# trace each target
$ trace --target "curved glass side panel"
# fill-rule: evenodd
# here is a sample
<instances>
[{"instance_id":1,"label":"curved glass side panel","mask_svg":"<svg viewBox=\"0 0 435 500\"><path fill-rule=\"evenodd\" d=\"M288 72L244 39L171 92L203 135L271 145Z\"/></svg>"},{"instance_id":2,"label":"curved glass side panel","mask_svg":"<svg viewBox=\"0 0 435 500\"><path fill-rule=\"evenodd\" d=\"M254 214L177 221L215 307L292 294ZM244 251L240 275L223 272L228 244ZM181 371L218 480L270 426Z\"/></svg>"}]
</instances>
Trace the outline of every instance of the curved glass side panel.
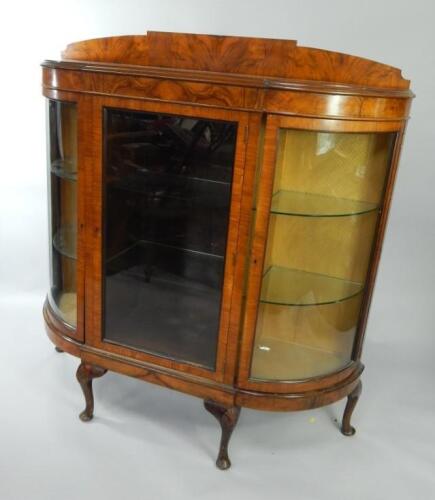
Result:
<instances>
[{"instance_id":1,"label":"curved glass side panel","mask_svg":"<svg viewBox=\"0 0 435 500\"><path fill-rule=\"evenodd\" d=\"M48 100L48 148L50 235L50 286L49 301L51 306L60 319L74 329L77 323L76 274L77 240L77 114L76 105L72 103Z\"/></svg>"},{"instance_id":2,"label":"curved glass side panel","mask_svg":"<svg viewBox=\"0 0 435 500\"><path fill-rule=\"evenodd\" d=\"M279 146L269 218L269 226L250 378L274 381L300 380L332 373L345 367L350 362L372 248L395 136L391 133L332 133L286 129L279 131Z\"/></svg>"}]
</instances>

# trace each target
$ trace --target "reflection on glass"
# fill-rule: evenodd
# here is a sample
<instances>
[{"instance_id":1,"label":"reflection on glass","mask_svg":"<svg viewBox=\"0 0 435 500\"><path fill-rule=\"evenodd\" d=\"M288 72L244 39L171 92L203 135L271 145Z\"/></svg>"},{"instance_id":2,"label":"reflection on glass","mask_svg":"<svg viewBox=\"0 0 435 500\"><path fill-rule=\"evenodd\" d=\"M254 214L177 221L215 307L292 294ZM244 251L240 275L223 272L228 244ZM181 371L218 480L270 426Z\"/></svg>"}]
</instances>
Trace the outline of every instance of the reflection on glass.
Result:
<instances>
[{"instance_id":1,"label":"reflection on glass","mask_svg":"<svg viewBox=\"0 0 435 500\"><path fill-rule=\"evenodd\" d=\"M251 371L251 378L266 380L298 380L328 374L345 367L350 361L369 261L395 134L353 133L331 133L283 129L279 135L279 145L271 205L269 227Z\"/></svg>"},{"instance_id":2,"label":"reflection on glass","mask_svg":"<svg viewBox=\"0 0 435 500\"><path fill-rule=\"evenodd\" d=\"M51 306L60 319L70 326L75 327L77 323L76 282L77 213L77 121L75 104L51 100L48 103L48 146L50 213L50 236L51 240L50 251L50 289L49 300Z\"/></svg>"},{"instance_id":3,"label":"reflection on glass","mask_svg":"<svg viewBox=\"0 0 435 500\"><path fill-rule=\"evenodd\" d=\"M105 339L159 355L204 366L211 369L215 367L231 189L236 133L236 123L110 109L105 110L105 202L104 269L105 281L104 304Z\"/></svg>"}]
</instances>

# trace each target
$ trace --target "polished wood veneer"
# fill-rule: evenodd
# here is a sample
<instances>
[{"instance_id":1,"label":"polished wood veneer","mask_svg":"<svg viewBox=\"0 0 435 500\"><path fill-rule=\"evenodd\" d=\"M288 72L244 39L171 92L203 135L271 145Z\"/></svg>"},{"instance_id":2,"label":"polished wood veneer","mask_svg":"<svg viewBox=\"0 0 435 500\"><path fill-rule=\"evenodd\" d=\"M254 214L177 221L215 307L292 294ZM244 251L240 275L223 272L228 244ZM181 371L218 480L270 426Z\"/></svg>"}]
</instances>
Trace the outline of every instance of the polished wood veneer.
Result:
<instances>
[{"instance_id":1,"label":"polished wood veneer","mask_svg":"<svg viewBox=\"0 0 435 500\"><path fill-rule=\"evenodd\" d=\"M109 370L203 398L206 408L219 422L223 432L216 465L223 470L229 468L228 443L242 407L275 411L307 410L348 398L341 432L348 437L356 432L349 422L361 392L361 355L366 322L380 256L396 172L413 93L397 68L354 56L298 46L295 41L173 33L149 32L145 35L104 38L73 43L66 48L60 61L43 61L43 95L53 102L74 103L77 115L76 175L75 277L76 325L56 313L48 299L44 306L45 327L57 349L81 358L77 374L87 405L80 417L84 422L93 418L92 381ZM158 352L139 342L135 347L122 335L115 341L105 337L106 280L107 276L106 220L111 198L118 208L111 213L125 218L126 226L113 233L111 244L116 250L129 251L134 264L122 261L109 272L134 270L153 254L143 235L161 234L160 229L129 225L128 210L138 219L146 199L148 214L175 231L190 235L183 214L189 212L193 224L201 224L200 211L215 224L222 222L220 195L213 193L230 193L225 241L220 237L219 244L202 228L195 249L177 247L169 270L190 268L174 286L184 286L204 268L189 264L193 258L177 261L180 250L193 257L205 240L215 249L224 245L223 253L206 258L224 258L219 316L215 361L206 365L189 360L189 344L183 345L185 359ZM318 309L284 311L285 304L263 306L261 289L266 266L277 261L290 269L295 262L310 275L310 287L343 281L358 295L352 306L345 292L336 300L326 293L329 303L342 302L335 310L319 309L312 296L299 299L299 294L311 291L302 285L294 291L288 307L306 306ZM296 353L317 349L316 356L342 355L341 367L319 375L309 366L318 358L306 359L307 371L315 375L281 380L276 374L285 372L285 365L269 371L267 363L282 362L283 357L270 357L275 341ZM231 168L230 179L210 179L221 187L203 191L207 179L196 173L181 180L192 156L197 155L196 166L214 148L217 152L208 169ZM50 125L51 153L60 158L75 157L61 141L68 127L60 115ZM295 176L293 167L304 161L291 144L312 148L322 170ZM273 207L282 186L289 192L280 194L280 199L303 207L295 215ZM325 241L325 249L318 257L292 241ZM338 203L330 200L324 210L320 196L332 195L331 174L343 193ZM172 192L164 182L168 161L178 168ZM277 332L270 345L261 341L261 325L273 325ZM298 323L297 338L287 345L285 319ZM49 157L51 176L58 174L63 193L73 189ZM108 132L107 110L118 110L113 122L127 131ZM306 193L311 205L317 203L312 219L299 193ZM327 334L321 332L325 318L338 329ZM306 131L299 143L290 141L294 130ZM349 176L355 170L357 177L347 179L339 162L344 158ZM354 259L345 260L327 249L337 248ZM186 152L182 162L175 161L174 151ZM126 194L122 179L128 179L128 189L142 194ZM298 269L284 275L303 280ZM155 261L145 274L145 284L156 267ZM270 378L255 377L255 365ZM291 346L314 342L298 352ZM231 166L228 153L230 141L234 146ZM164 140L156 147L156 129ZM367 185L357 184L366 174L368 168ZM375 142L373 134L382 134L383 140ZM59 202L53 194L51 200L53 208ZM325 268L329 276L317 278ZM173 122L175 116L185 129ZM124 272L125 283L132 277ZM326 162L321 155L332 155ZM357 248L367 245L358 255Z\"/></svg>"}]
</instances>

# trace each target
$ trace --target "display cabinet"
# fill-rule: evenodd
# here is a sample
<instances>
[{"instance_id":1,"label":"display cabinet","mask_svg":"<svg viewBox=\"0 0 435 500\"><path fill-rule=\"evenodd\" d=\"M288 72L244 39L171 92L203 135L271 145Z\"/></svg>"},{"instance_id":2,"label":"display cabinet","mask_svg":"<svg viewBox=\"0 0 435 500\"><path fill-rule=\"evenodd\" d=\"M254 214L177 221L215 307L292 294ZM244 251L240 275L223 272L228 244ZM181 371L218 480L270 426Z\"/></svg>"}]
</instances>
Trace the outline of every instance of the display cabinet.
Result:
<instances>
[{"instance_id":1,"label":"display cabinet","mask_svg":"<svg viewBox=\"0 0 435 500\"><path fill-rule=\"evenodd\" d=\"M368 312L382 245L400 151L413 94L397 69L362 58L298 46L294 41L151 32L146 35L89 40L68 45L61 60L43 62L43 92L47 100L50 238L50 289L44 308L45 328L57 349L81 358L77 374L87 405L79 417L85 421L93 417L92 380L111 370L203 398L206 409L216 417L223 431L216 465L223 470L229 467L228 443L242 407L278 411L307 410L348 398L340 430L348 436L355 432L349 421L361 391L361 353Z\"/></svg>"}]
</instances>

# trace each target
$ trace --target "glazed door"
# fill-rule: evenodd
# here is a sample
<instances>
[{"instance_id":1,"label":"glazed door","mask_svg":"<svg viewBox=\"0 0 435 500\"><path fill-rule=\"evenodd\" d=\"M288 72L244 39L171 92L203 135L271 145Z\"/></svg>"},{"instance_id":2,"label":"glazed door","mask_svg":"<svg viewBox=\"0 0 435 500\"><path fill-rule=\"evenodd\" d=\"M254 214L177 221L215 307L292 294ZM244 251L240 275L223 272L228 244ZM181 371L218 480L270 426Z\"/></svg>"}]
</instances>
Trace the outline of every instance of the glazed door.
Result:
<instances>
[{"instance_id":1,"label":"glazed door","mask_svg":"<svg viewBox=\"0 0 435 500\"><path fill-rule=\"evenodd\" d=\"M101 307L101 323L92 328L93 341L97 346L146 361L217 379L223 380L225 351L228 335L229 316L232 293L239 206L245 144L245 116L235 113L147 103L111 99L100 101L97 114L101 130L101 187L101 235L95 243L101 258L93 289Z\"/></svg>"},{"instance_id":2,"label":"glazed door","mask_svg":"<svg viewBox=\"0 0 435 500\"><path fill-rule=\"evenodd\" d=\"M356 342L362 335L362 323L366 314L372 280L375 244L380 228L379 222L386 214L384 200L398 129L398 124L286 118L270 116L266 128L265 151L254 210L254 227L244 326L240 384L248 388L284 392L310 381L346 375L358 356Z\"/></svg>"},{"instance_id":3,"label":"glazed door","mask_svg":"<svg viewBox=\"0 0 435 500\"><path fill-rule=\"evenodd\" d=\"M50 290L48 294L48 301L54 320L58 322L58 328L65 334L78 340L83 340L83 264L84 258L82 234L79 228L78 219L83 199L82 192L83 183L78 135L78 122L80 113L80 103L67 94L59 95L59 100L47 99L47 137L49 221Z\"/></svg>"}]
</instances>

